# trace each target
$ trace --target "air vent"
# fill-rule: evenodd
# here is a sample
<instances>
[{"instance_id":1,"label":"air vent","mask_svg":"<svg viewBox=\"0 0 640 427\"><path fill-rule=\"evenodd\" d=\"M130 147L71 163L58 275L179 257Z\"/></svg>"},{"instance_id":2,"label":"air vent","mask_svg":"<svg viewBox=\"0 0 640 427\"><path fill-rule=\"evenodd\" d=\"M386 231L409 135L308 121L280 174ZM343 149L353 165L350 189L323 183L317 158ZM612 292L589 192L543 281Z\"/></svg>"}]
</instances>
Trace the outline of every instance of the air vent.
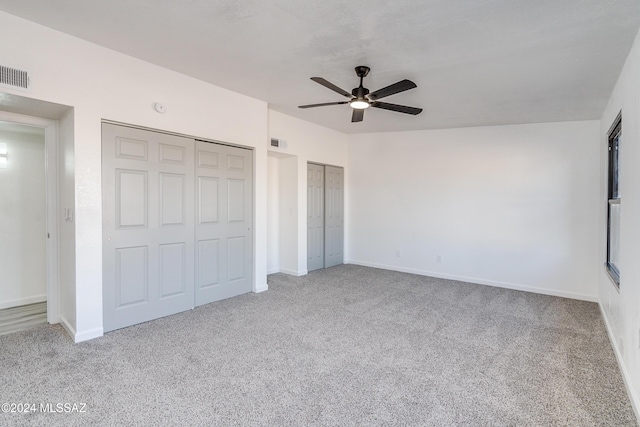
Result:
<instances>
[{"instance_id":1,"label":"air vent","mask_svg":"<svg viewBox=\"0 0 640 427\"><path fill-rule=\"evenodd\" d=\"M281 139L273 138L272 139L271 137L270 142L271 147L275 147L285 149L287 148L287 142Z\"/></svg>"},{"instance_id":2,"label":"air vent","mask_svg":"<svg viewBox=\"0 0 640 427\"><path fill-rule=\"evenodd\" d=\"M0 85L16 89L25 90L30 90L30 80L29 73L26 71L1 65L0 66Z\"/></svg>"}]
</instances>

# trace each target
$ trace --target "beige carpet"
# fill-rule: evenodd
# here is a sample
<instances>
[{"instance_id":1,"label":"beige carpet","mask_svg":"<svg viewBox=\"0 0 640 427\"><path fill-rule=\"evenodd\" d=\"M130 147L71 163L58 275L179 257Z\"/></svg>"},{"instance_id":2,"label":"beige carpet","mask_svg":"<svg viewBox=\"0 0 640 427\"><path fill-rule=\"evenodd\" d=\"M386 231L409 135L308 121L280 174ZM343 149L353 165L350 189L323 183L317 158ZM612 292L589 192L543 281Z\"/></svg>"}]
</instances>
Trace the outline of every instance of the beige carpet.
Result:
<instances>
[{"instance_id":1,"label":"beige carpet","mask_svg":"<svg viewBox=\"0 0 640 427\"><path fill-rule=\"evenodd\" d=\"M60 326L44 326L24 332L0 336L0 394L4 402L85 404L83 413L0 413L0 425L83 426L91 425L314 426L631 426L637 425L597 304L348 265L314 272L299 278L278 274L269 277L270 291L237 297L166 318L109 333L100 339L74 345Z\"/></svg>"}]
</instances>

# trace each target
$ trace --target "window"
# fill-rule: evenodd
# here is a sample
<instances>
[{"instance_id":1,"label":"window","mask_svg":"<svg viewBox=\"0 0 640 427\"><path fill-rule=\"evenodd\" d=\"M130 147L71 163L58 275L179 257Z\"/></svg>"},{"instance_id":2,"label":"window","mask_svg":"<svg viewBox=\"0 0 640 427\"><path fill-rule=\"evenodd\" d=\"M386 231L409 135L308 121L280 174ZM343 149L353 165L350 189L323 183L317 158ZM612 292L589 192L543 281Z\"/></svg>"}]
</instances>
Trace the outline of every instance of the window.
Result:
<instances>
[{"instance_id":1,"label":"window","mask_svg":"<svg viewBox=\"0 0 640 427\"><path fill-rule=\"evenodd\" d=\"M618 287L620 284L620 204L619 181L619 147L621 135L621 115L618 115L608 135L608 170L607 223L607 258L606 267L609 274Z\"/></svg>"}]
</instances>

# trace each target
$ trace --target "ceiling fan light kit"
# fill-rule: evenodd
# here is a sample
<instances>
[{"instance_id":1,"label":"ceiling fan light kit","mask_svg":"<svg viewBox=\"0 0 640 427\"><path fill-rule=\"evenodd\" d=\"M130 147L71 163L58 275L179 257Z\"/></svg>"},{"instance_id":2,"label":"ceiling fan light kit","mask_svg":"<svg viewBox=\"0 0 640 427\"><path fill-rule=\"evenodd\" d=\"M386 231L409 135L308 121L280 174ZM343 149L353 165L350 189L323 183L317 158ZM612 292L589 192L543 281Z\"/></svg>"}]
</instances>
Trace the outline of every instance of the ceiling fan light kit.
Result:
<instances>
[{"instance_id":1,"label":"ceiling fan light kit","mask_svg":"<svg viewBox=\"0 0 640 427\"><path fill-rule=\"evenodd\" d=\"M401 105L387 103L376 101L379 99L417 87L417 85L411 81L406 79L378 90L370 93L368 89L363 86L363 79L368 75L370 68L366 66L359 66L355 68L356 75L360 78L360 85L353 89L351 93L344 90L324 79L320 77L312 77L311 80L326 87L331 90L350 99L349 101L343 101L326 103L302 105L298 108L311 108L324 106L348 104L353 109L352 118L352 122L359 122L363 120L364 114L364 110L370 107L378 108L407 114L416 115L422 112L421 108L412 107Z\"/></svg>"},{"instance_id":2,"label":"ceiling fan light kit","mask_svg":"<svg viewBox=\"0 0 640 427\"><path fill-rule=\"evenodd\" d=\"M352 108L357 109L365 109L370 107L370 106L369 102L363 99L358 99L351 101L349 104Z\"/></svg>"}]
</instances>

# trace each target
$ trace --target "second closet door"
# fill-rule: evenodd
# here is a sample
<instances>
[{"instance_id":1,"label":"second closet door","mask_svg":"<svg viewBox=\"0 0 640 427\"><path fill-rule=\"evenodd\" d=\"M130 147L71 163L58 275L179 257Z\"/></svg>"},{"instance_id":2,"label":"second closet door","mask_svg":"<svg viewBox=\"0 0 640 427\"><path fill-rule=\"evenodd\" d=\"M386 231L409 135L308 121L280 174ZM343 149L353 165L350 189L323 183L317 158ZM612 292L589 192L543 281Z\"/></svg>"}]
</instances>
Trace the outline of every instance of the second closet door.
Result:
<instances>
[{"instance_id":1,"label":"second closet door","mask_svg":"<svg viewBox=\"0 0 640 427\"><path fill-rule=\"evenodd\" d=\"M308 164L307 213L307 270L312 271L318 269L324 268L324 165Z\"/></svg>"},{"instance_id":2,"label":"second closet door","mask_svg":"<svg viewBox=\"0 0 640 427\"><path fill-rule=\"evenodd\" d=\"M344 232L344 169L340 167L325 166L325 267L330 267L343 264L344 260L343 252Z\"/></svg>"},{"instance_id":3,"label":"second closet door","mask_svg":"<svg viewBox=\"0 0 640 427\"><path fill-rule=\"evenodd\" d=\"M308 163L307 214L307 270L311 271L343 264L344 220L344 168Z\"/></svg>"}]
</instances>

